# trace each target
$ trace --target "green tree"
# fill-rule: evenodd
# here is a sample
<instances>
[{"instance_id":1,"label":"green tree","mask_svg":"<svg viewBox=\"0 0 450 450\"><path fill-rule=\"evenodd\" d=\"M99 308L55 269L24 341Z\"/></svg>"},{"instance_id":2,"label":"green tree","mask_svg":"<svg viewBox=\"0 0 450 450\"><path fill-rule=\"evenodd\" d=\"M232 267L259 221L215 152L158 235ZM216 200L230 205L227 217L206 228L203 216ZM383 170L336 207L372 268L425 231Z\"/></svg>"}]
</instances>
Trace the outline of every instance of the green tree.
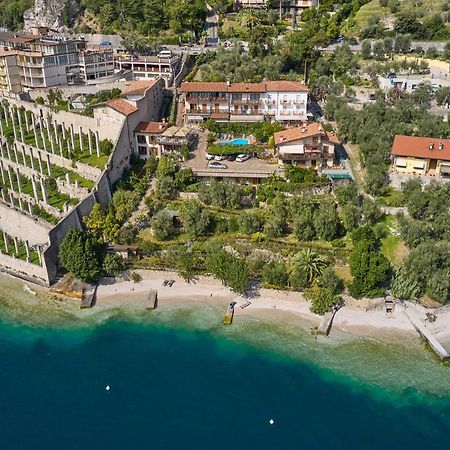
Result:
<instances>
[{"instance_id":1,"label":"green tree","mask_svg":"<svg viewBox=\"0 0 450 450\"><path fill-rule=\"evenodd\" d=\"M154 236L159 240L166 240L172 236L175 232L173 224L173 220L172 216L168 211L163 209L155 214L152 219L150 223Z\"/></svg>"},{"instance_id":2,"label":"green tree","mask_svg":"<svg viewBox=\"0 0 450 450\"><path fill-rule=\"evenodd\" d=\"M319 208L315 216L314 221L314 225L317 236L321 239L326 240L332 240L338 237L340 230L340 223L336 209L335 204L326 203L322 203Z\"/></svg>"},{"instance_id":3,"label":"green tree","mask_svg":"<svg viewBox=\"0 0 450 450\"><path fill-rule=\"evenodd\" d=\"M108 253L105 257L103 261L102 269L105 274L115 276L119 274L124 270L125 266L123 258L119 255L115 254L110 254Z\"/></svg>"},{"instance_id":4,"label":"green tree","mask_svg":"<svg viewBox=\"0 0 450 450\"><path fill-rule=\"evenodd\" d=\"M288 272L286 264L283 262L273 262L263 265L262 276L264 283L271 287L278 289L285 289L288 284Z\"/></svg>"},{"instance_id":5,"label":"green tree","mask_svg":"<svg viewBox=\"0 0 450 450\"><path fill-rule=\"evenodd\" d=\"M350 287L350 293L357 298L364 296L372 297L383 294L383 286L387 280L390 269L389 262L381 252L379 248L379 241L376 239L372 229L366 226L365 228L355 230L352 235L353 247L349 263L353 281Z\"/></svg>"},{"instance_id":6,"label":"green tree","mask_svg":"<svg viewBox=\"0 0 450 450\"><path fill-rule=\"evenodd\" d=\"M329 289L315 286L305 291L305 298L311 302L310 310L314 313L319 315L323 315L329 311L335 306L343 303L342 298L336 295Z\"/></svg>"},{"instance_id":7,"label":"green tree","mask_svg":"<svg viewBox=\"0 0 450 450\"><path fill-rule=\"evenodd\" d=\"M58 254L62 267L69 271L82 280L88 282L96 280L100 274L101 268L102 256L101 249L95 240L87 232L71 229L66 235L60 245Z\"/></svg>"},{"instance_id":8,"label":"green tree","mask_svg":"<svg viewBox=\"0 0 450 450\"><path fill-rule=\"evenodd\" d=\"M196 176L191 168L182 168L176 173L175 178L176 185L178 190L183 191L189 186L197 182L197 178Z\"/></svg>"},{"instance_id":9,"label":"green tree","mask_svg":"<svg viewBox=\"0 0 450 450\"><path fill-rule=\"evenodd\" d=\"M295 255L293 259L292 264L298 271L303 271L305 274L307 282L311 285L317 278L321 276L324 269L326 268L327 264L323 257L310 249L306 249L301 251Z\"/></svg>"},{"instance_id":10,"label":"green tree","mask_svg":"<svg viewBox=\"0 0 450 450\"><path fill-rule=\"evenodd\" d=\"M208 210L201 206L200 202L194 201L189 201L184 203L181 212L181 219L183 226L184 231L188 234L193 237L197 237L204 236L208 233L211 222L211 216Z\"/></svg>"},{"instance_id":11,"label":"green tree","mask_svg":"<svg viewBox=\"0 0 450 450\"><path fill-rule=\"evenodd\" d=\"M155 192L156 197L161 200L169 200L175 198L177 194L177 185L174 179L168 176L162 176L158 177L156 181Z\"/></svg>"},{"instance_id":12,"label":"green tree","mask_svg":"<svg viewBox=\"0 0 450 450\"><path fill-rule=\"evenodd\" d=\"M165 177L169 177L174 178L176 173L178 169L178 164L176 160L173 156L169 155L170 156L162 156L159 160L157 170L157 174L158 178Z\"/></svg>"},{"instance_id":13,"label":"green tree","mask_svg":"<svg viewBox=\"0 0 450 450\"><path fill-rule=\"evenodd\" d=\"M194 279L198 272L197 267L197 261L193 253L189 251L184 251L177 254L176 262L178 270L178 274L188 283Z\"/></svg>"},{"instance_id":14,"label":"green tree","mask_svg":"<svg viewBox=\"0 0 450 450\"><path fill-rule=\"evenodd\" d=\"M320 287L328 289L334 294L340 294L344 288L343 282L336 274L336 273L332 267L326 267L318 279L318 283Z\"/></svg>"},{"instance_id":15,"label":"green tree","mask_svg":"<svg viewBox=\"0 0 450 450\"><path fill-rule=\"evenodd\" d=\"M239 232L246 234L252 234L259 231L262 231L264 224L264 219L258 211L244 211L239 214Z\"/></svg>"}]
</instances>

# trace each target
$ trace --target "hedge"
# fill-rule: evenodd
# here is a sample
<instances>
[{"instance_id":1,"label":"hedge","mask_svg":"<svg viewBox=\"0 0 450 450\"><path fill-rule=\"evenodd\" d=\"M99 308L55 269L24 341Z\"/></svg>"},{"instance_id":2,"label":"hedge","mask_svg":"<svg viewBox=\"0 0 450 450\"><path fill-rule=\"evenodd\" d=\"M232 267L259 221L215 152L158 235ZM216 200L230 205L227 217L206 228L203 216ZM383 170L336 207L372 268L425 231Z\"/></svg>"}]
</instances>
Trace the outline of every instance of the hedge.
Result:
<instances>
[{"instance_id":1,"label":"hedge","mask_svg":"<svg viewBox=\"0 0 450 450\"><path fill-rule=\"evenodd\" d=\"M228 155L252 153L259 153L263 151L264 147L256 145L246 145L224 144L213 144L208 147L208 153L214 155Z\"/></svg>"}]
</instances>

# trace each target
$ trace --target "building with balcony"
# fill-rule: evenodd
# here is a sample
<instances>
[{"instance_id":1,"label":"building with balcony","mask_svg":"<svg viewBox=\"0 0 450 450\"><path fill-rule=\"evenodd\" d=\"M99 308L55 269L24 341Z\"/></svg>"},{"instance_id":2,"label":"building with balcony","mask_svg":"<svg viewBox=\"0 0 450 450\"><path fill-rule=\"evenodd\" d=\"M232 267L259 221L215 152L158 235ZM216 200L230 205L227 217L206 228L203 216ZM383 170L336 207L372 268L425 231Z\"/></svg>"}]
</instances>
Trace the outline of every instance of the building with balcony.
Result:
<instances>
[{"instance_id":1,"label":"building with balcony","mask_svg":"<svg viewBox=\"0 0 450 450\"><path fill-rule=\"evenodd\" d=\"M181 59L179 55L167 56L147 56L125 55L117 55L115 59L115 70L120 71L131 70L133 73L133 78L136 80L148 80L157 78L161 78L165 81L166 87L170 87L173 83L174 79L180 68L181 64Z\"/></svg>"},{"instance_id":2,"label":"building with balcony","mask_svg":"<svg viewBox=\"0 0 450 450\"><path fill-rule=\"evenodd\" d=\"M450 139L439 139L424 137L396 135L393 144L391 152L392 165L391 170L395 172L412 175L423 175L434 176L444 178L450 178Z\"/></svg>"},{"instance_id":3,"label":"building with balcony","mask_svg":"<svg viewBox=\"0 0 450 450\"><path fill-rule=\"evenodd\" d=\"M183 83L180 89L184 103L184 117L186 123L199 123L209 119L221 122L258 122L266 118L273 121L292 123L307 120L308 87L299 82L289 81L267 81L259 83L198 82L191 82Z\"/></svg>"},{"instance_id":4,"label":"building with balcony","mask_svg":"<svg viewBox=\"0 0 450 450\"><path fill-rule=\"evenodd\" d=\"M301 167L333 167L335 160L335 146L340 143L335 134L325 131L322 125L317 122L306 125L281 131L274 134L276 152L280 164L292 164Z\"/></svg>"},{"instance_id":5,"label":"building with balcony","mask_svg":"<svg viewBox=\"0 0 450 450\"><path fill-rule=\"evenodd\" d=\"M19 67L17 66L16 55L15 51L0 51L0 90L8 92L18 93L22 90L20 80Z\"/></svg>"},{"instance_id":6,"label":"building with balcony","mask_svg":"<svg viewBox=\"0 0 450 450\"><path fill-rule=\"evenodd\" d=\"M113 76L115 72L114 69L114 56L112 48L104 47L97 47L80 50L78 56L79 56L78 67L76 72L78 76L78 80L83 83L87 83L90 81L94 81L103 78Z\"/></svg>"},{"instance_id":7,"label":"building with balcony","mask_svg":"<svg viewBox=\"0 0 450 450\"><path fill-rule=\"evenodd\" d=\"M275 0L271 2L268 0L235 0L235 7L238 9L242 8L245 9L255 9L268 8L271 3L272 8L280 9L283 14L299 15L306 9L319 6L319 0Z\"/></svg>"},{"instance_id":8,"label":"building with balcony","mask_svg":"<svg viewBox=\"0 0 450 450\"><path fill-rule=\"evenodd\" d=\"M135 145L135 152L141 159L147 159L151 156L159 157L173 153L179 154L183 145L191 148L196 136L192 130L186 127L178 127L174 126L170 127L166 122L140 122L134 131Z\"/></svg>"}]
</instances>

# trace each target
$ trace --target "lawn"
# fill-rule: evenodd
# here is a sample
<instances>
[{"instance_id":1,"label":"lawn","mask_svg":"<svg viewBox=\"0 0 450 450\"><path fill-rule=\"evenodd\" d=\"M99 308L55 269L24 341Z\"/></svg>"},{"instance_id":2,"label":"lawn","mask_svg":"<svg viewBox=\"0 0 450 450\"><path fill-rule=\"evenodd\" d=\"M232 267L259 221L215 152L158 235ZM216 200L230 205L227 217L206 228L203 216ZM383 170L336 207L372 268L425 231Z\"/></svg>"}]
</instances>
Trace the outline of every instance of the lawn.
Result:
<instances>
[{"instance_id":1,"label":"lawn","mask_svg":"<svg viewBox=\"0 0 450 450\"><path fill-rule=\"evenodd\" d=\"M381 223L383 226L385 233L385 237L381 241L381 249L383 253L393 265L397 267L401 266L408 256L410 251L399 234L398 227L398 223L396 217L389 214Z\"/></svg>"},{"instance_id":2,"label":"lawn","mask_svg":"<svg viewBox=\"0 0 450 450\"><path fill-rule=\"evenodd\" d=\"M365 28L368 24L370 18L376 16L384 15L389 13L388 8L381 7L378 0L373 0L368 3L362 6L357 13L355 17L355 20L359 28L361 29Z\"/></svg>"},{"instance_id":3,"label":"lawn","mask_svg":"<svg viewBox=\"0 0 450 450\"><path fill-rule=\"evenodd\" d=\"M79 159L80 163L81 162L103 170L105 167L109 159L109 155L102 155L99 157L95 154L90 155L89 151L82 154L82 155Z\"/></svg>"},{"instance_id":4,"label":"lawn","mask_svg":"<svg viewBox=\"0 0 450 450\"><path fill-rule=\"evenodd\" d=\"M390 207L400 207L405 205L405 199L404 195L402 191L396 190L389 186L387 193L382 196L377 197L377 201L379 205Z\"/></svg>"}]
</instances>

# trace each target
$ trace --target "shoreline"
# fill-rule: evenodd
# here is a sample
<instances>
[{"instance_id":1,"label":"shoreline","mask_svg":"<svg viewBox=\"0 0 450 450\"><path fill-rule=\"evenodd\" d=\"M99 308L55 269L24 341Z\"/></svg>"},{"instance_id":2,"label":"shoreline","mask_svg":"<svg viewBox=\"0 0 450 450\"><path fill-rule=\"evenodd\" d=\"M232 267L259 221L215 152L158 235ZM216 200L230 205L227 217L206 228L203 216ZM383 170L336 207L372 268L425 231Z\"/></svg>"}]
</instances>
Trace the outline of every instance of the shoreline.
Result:
<instances>
[{"instance_id":1,"label":"shoreline","mask_svg":"<svg viewBox=\"0 0 450 450\"><path fill-rule=\"evenodd\" d=\"M142 280L138 283L127 281L114 281L110 279L103 280L99 283L95 308L104 309L125 306L148 308L147 296L151 289L157 290L159 309L165 306L182 308L188 303L208 304L223 307L224 316L228 304L232 301L236 301L235 318L250 317L266 321L280 322L281 316L287 314L292 322L299 318L298 326L310 330L318 326L323 317L310 312L310 303L299 292L265 289L260 289L257 296L248 299L234 293L213 277L199 276L195 282L186 283L176 272L139 270ZM351 336L371 338L398 335L406 335L421 338L407 316L403 305L397 304L389 318L383 308L366 310L370 302L366 300L352 300L338 311L334 319L331 335L337 330ZM426 309L422 306L411 302L405 302L408 308L421 318L422 322L446 348L450 350L450 310L437 313L436 323L425 323L425 316ZM163 280L176 280L172 287L163 286ZM248 301L251 303L243 309L240 307Z\"/></svg>"}]
</instances>

